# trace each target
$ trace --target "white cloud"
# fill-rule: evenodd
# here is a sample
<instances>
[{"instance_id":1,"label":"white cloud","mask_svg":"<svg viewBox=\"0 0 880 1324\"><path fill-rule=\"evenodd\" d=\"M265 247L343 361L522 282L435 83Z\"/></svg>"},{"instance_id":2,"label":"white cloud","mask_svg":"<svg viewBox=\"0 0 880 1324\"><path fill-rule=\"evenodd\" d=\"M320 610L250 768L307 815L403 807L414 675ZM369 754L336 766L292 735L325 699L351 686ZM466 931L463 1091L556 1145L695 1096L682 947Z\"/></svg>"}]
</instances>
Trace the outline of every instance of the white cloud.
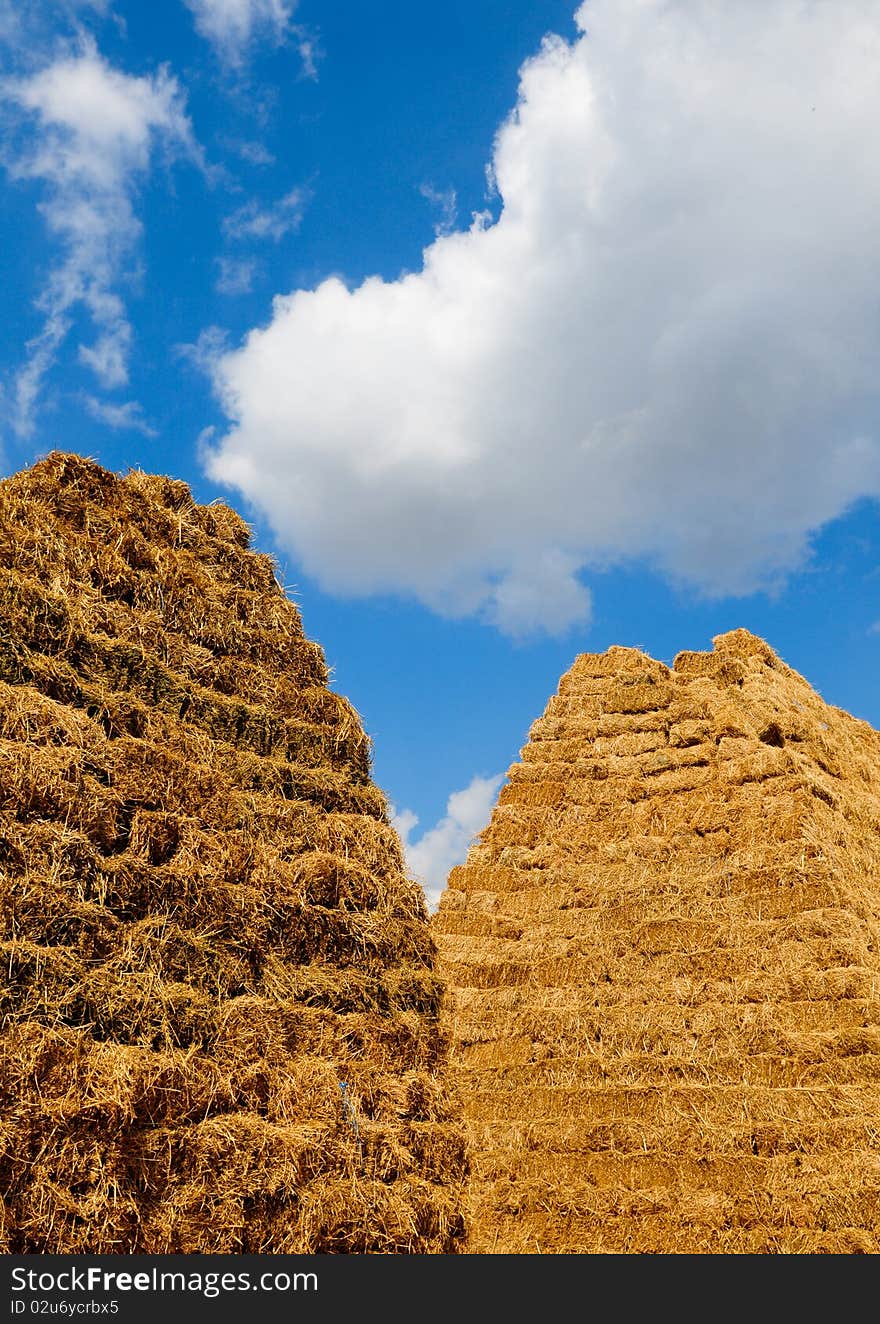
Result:
<instances>
[{"instance_id":1,"label":"white cloud","mask_svg":"<svg viewBox=\"0 0 880 1324\"><path fill-rule=\"evenodd\" d=\"M296 0L184 0L193 15L197 31L214 46L222 60L233 66L240 65L252 43L259 38L266 38L280 45L286 39Z\"/></svg>"},{"instance_id":2,"label":"white cloud","mask_svg":"<svg viewBox=\"0 0 880 1324\"><path fill-rule=\"evenodd\" d=\"M126 384L128 380L128 361L132 338L132 331L126 317L122 300L108 296L96 321L106 328L92 346L80 345L78 351L79 360L91 368L103 386L110 389Z\"/></svg>"},{"instance_id":3,"label":"white cloud","mask_svg":"<svg viewBox=\"0 0 880 1324\"><path fill-rule=\"evenodd\" d=\"M437 218L434 224L435 236L440 237L450 234L454 228L457 215L457 194L454 188L439 190L429 183L423 183L420 187L420 194L433 206Z\"/></svg>"},{"instance_id":4,"label":"white cloud","mask_svg":"<svg viewBox=\"0 0 880 1324\"><path fill-rule=\"evenodd\" d=\"M239 140L232 141L229 145L244 159L253 165L262 166L268 166L275 163L276 157L266 148L264 144L256 140Z\"/></svg>"},{"instance_id":5,"label":"white cloud","mask_svg":"<svg viewBox=\"0 0 880 1324\"><path fill-rule=\"evenodd\" d=\"M157 431L144 419L141 405L135 401L129 401L119 404L102 401L93 396L83 395L82 400L87 412L96 420L105 424L114 430L124 430L137 431L150 439L158 436Z\"/></svg>"},{"instance_id":6,"label":"white cloud","mask_svg":"<svg viewBox=\"0 0 880 1324\"><path fill-rule=\"evenodd\" d=\"M527 634L539 628L551 634L560 635L575 621L588 626L592 615L592 595L577 577L578 559L555 548L536 549L523 557L512 554L509 568L496 582L484 612L486 620L510 636Z\"/></svg>"},{"instance_id":7,"label":"white cloud","mask_svg":"<svg viewBox=\"0 0 880 1324\"><path fill-rule=\"evenodd\" d=\"M402 840L409 872L424 886L430 908L436 907L452 867L464 862L469 846L480 831L487 826L504 774L491 777L475 776L466 788L452 793L448 799L446 815L414 842L410 841L411 834L420 821L409 808L398 812L392 809L392 823Z\"/></svg>"},{"instance_id":8,"label":"white cloud","mask_svg":"<svg viewBox=\"0 0 880 1324\"><path fill-rule=\"evenodd\" d=\"M59 29L76 27L80 20L80 11L83 18L95 17L100 19L107 16L111 0L28 0L27 4L19 0L0 0L0 41L14 49L17 56L33 57L35 49L40 48L57 36ZM122 21L114 15L118 25Z\"/></svg>"},{"instance_id":9,"label":"white cloud","mask_svg":"<svg viewBox=\"0 0 880 1324\"><path fill-rule=\"evenodd\" d=\"M313 81L318 81L318 61L323 57L323 52L315 35L303 26L297 26L294 30L302 66L302 78Z\"/></svg>"},{"instance_id":10,"label":"white cloud","mask_svg":"<svg viewBox=\"0 0 880 1324\"><path fill-rule=\"evenodd\" d=\"M10 0L0 0L0 41L7 43L12 43L16 41L21 31L22 16L17 6Z\"/></svg>"},{"instance_id":11,"label":"white cloud","mask_svg":"<svg viewBox=\"0 0 880 1324\"><path fill-rule=\"evenodd\" d=\"M214 288L221 294L234 295L250 292L253 286L253 281L257 265L254 259L236 259L222 256L217 259L218 273Z\"/></svg>"},{"instance_id":12,"label":"white cloud","mask_svg":"<svg viewBox=\"0 0 880 1324\"><path fill-rule=\"evenodd\" d=\"M468 230L439 237L425 250L422 270L389 282L373 277L354 290L335 278L275 300L271 321L215 362L215 386L232 425L213 451L209 473L258 504L302 567L331 592L412 594L442 612L479 612L509 629L562 628L587 614L577 572L637 557L707 593L744 593L775 584L808 553L810 534L861 496L880 495L878 350L880 346L880 156L874 147L880 115L880 10L874 0L763 0L760 5L721 4L716 0L591 0L576 15L583 33L571 44L553 36L522 69L518 105L497 136L490 172L503 207L496 224L479 215Z\"/></svg>"},{"instance_id":13,"label":"white cloud","mask_svg":"<svg viewBox=\"0 0 880 1324\"><path fill-rule=\"evenodd\" d=\"M277 242L287 233L298 228L301 223L306 201L306 194L301 190L293 189L275 203L265 206L252 199L224 220L223 227L227 236L235 240L270 239Z\"/></svg>"},{"instance_id":14,"label":"white cloud","mask_svg":"<svg viewBox=\"0 0 880 1324\"><path fill-rule=\"evenodd\" d=\"M210 372L215 361L228 350L228 336L225 330L215 325L204 328L195 343L178 343L173 350L180 358L189 363L197 370L203 372ZM201 462L207 463L208 451L200 453ZM213 427L209 430L214 433Z\"/></svg>"},{"instance_id":15,"label":"white cloud","mask_svg":"<svg viewBox=\"0 0 880 1324\"><path fill-rule=\"evenodd\" d=\"M113 287L123 274L142 229L132 206L137 183L146 173L157 141L172 151L198 156L178 85L165 68L153 76L133 77L112 69L87 39L77 54L63 56L31 77L2 80L0 96L23 111L29 133L26 147L6 165L13 178L38 180L46 188L40 211L63 256L51 272L36 305L45 317L40 333L28 343L28 360L18 375L15 413L17 430L24 436L32 430L34 411L41 384L71 326L76 309L84 309L97 333L93 344L79 346L79 356L106 388L125 384L131 332L122 299Z\"/></svg>"}]
</instances>

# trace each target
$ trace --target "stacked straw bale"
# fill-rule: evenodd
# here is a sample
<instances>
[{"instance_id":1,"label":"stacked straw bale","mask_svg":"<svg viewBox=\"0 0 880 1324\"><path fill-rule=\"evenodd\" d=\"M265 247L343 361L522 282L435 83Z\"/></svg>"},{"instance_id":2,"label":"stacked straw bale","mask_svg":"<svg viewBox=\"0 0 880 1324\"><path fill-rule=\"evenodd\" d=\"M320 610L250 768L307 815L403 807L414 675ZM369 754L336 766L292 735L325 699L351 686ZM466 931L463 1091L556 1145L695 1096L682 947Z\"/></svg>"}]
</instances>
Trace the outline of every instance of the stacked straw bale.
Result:
<instances>
[{"instance_id":1,"label":"stacked straw bale","mask_svg":"<svg viewBox=\"0 0 880 1324\"><path fill-rule=\"evenodd\" d=\"M0 1248L13 1252L448 1252L460 1245L463 1138L448 1104L435 953L421 891L406 877L383 797L370 780L368 743L353 707L329 688L321 649L304 637L298 612L276 582L271 558L249 551L247 526L225 505L196 506L185 483L136 473L121 479L82 458L57 453L0 485L0 1075Z\"/></svg>"},{"instance_id":2,"label":"stacked straw bale","mask_svg":"<svg viewBox=\"0 0 880 1324\"><path fill-rule=\"evenodd\" d=\"M671 669L630 648L579 657L535 725L487 827L462 868L453 870L435 924L449 999L457 1078L471 1135L470 1249L477 1252L744 1253L878 1252L880 1237L880 733L828 704L761 641L740 629L717 638L711 654L681 653Z\"/></svg>"}]
</instances>

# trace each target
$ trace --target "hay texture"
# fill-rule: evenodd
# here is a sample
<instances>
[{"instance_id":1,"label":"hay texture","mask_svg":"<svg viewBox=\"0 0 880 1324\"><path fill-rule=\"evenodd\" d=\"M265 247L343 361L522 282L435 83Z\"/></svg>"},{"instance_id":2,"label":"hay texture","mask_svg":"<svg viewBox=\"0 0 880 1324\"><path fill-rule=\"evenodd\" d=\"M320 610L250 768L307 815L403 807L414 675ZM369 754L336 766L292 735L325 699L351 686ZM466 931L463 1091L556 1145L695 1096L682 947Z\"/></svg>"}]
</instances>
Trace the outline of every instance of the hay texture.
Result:
<instances>
[{"instance_id":1,"label":"hay texture","mask_svg":"<svg viewBox=\"0 0 880 1324\"><path fill-rule=\"evenodd\" d=\"M121 478L75 456L56 454L0 484L0 1241L10 1252L450 1252L461 1240L462 1135L447 1102L435 953L421 892L406 876L383 796L370 781L368 742L353 707L329 689L322 651L304 637L298 612L277 584L271 559L248 550L248 527L226 506L197 507L184 483L137 473Z\"/></svg>"},{"instance_id":2,"label":"hay texture","mask_svg":"<svg viewBox=\"0 0 880 1324\"><path fill-rule=\"evenodd\" d=\"M760 640L741 630L716 638L713 653L680 653L671 669L630 648L579 657L535 725L481 838L449 880L435 924L450 1001L456 1071L474 1154L470 1200L470 1249L477 1252L746 1253L878 1252L880 1242L880 733L825 702Z\"/></svg>"}]
</instances>

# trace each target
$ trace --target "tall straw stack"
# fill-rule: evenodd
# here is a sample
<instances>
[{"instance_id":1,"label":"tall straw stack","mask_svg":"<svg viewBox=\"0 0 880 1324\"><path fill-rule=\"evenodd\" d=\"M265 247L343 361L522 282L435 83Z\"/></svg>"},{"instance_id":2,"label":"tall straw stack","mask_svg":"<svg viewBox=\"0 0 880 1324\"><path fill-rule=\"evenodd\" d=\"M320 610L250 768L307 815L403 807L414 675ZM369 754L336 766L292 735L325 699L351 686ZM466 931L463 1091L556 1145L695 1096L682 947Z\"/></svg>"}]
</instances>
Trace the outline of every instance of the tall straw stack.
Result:
<instances>
[{"instance_id":1,"label":"tall straw stack","mask_svg":"<svg viewBox=\"0 0 880 1324\"><path fill-rule=\"evenodd\" d=\"M453 871L435 923L443 971L451 984L450 1019L458 1084L471 1137L470 1250L479 1252L744 1253L875 1252L880 1244L880 733L828 704L760 640L740 629L716 639L711 654L681 653L671 669L630 648L579 657L536 724L465 867Z\"/></svg>"},{"instance_id":2,"label":"tall straw stack","mask_svg":"<svg viewBox=\"0 0 880 1324\"><path fill-rule=\"evenodd\" d=\"M450 1252L460 1244L463 1137L447 1100L436 956L421 892L406 877L383 797L370 780L368 743L353 707L329 688L321 649L304 637L298 612L277 584L271 558L249 551L247 526L225 505L196 506L185 484L139 473L120 478L79 457L58 453L0 485L0 1031L0 1248L14 1252Z\"/></svg>"}]
</instances>

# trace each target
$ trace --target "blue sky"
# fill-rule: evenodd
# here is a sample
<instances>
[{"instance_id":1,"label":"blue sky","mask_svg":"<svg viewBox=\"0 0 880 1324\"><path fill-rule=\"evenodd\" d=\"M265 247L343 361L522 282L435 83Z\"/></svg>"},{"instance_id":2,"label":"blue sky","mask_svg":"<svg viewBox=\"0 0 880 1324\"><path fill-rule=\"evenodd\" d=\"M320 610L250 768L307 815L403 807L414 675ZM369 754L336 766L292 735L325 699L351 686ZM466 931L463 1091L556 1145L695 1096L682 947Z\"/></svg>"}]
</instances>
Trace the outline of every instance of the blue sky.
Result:
<instances>
[{"instance_id":1,"label":"blue sky","mask_svg":"<svg viewBox=\"0 0 880 1324\"><path fill-rule=\"evenodd\" d=\"M116 470L136 466L185 478L199 500L228 499L254 523L258 546L274 552L305 619L374 740L374 774L397 808L413 866L434 893L487 815L502 775L576 653L630 643L666 660L740 624L763 636L831 701L880 726L878 351L880 347L880 168L874 147L880 114L880 15L873 0L767 0L759 7L686 0L449 0L442 7L282 0L0 0L3 314L0 461L9 474L54 446L89 454Z\"/></svg>"}]
</instances>

